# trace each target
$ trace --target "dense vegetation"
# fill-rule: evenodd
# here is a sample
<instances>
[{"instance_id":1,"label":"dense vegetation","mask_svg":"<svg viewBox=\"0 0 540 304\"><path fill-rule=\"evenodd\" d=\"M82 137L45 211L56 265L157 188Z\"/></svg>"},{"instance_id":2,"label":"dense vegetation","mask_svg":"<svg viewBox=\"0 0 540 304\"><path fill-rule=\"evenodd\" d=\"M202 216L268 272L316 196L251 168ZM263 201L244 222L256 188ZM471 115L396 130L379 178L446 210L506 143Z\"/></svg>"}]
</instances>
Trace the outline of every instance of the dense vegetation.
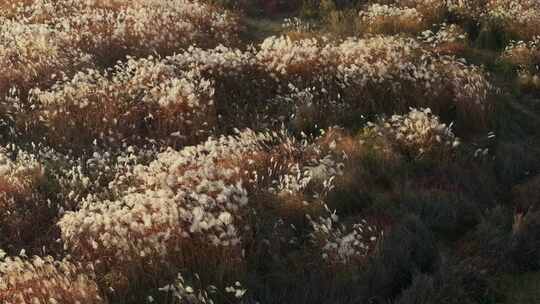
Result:
<instances>
[{"instance_id":1,"label":"dense vegetation","mask_svg":"<svg viewBox=\"0 0 540 304\"><path fill-rule=\"evenodd\" d=\"M8 304L143 303L379 303L383 304L502 303L537 302L540 265L540 3L535 0L251 0L0 0L0 302Z\"/></svg>"}]
</instances>

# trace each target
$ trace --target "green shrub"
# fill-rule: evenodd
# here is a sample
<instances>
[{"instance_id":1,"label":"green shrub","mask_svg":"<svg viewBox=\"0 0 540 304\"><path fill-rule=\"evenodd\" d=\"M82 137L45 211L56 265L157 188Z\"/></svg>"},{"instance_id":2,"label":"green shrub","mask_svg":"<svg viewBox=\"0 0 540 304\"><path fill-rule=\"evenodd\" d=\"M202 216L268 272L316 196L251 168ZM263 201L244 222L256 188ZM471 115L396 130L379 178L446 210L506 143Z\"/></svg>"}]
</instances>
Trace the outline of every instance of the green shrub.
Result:
<instances>
[{"instance_id":1,"label":"green shrub","mask_svg":"<svg viewBox=\"0 0 540 304\"><path fill-rule=\"evenodd\" d=\"M491 285L486 278L460 264L458 261L453 260L451 261L446 261L436 273L432 275L420 274L416 275L411 284L396 300L393 304L437 304L441 303L450 304L464 304L489 303L497 297Z\"/></svg>"},{"instance_id":2,"label":"green shrub","mask_svg":"<svg viewBox=\"0 0 540 304\"><path fill-rule=\"evenodd\" d=\"M491 260L501 262L500 268L503 269L507 261L504 261L504 256L509 244L510 234L512 227L512 222L511 211L501 205L487 211L483 216L475 231L472 233L471 238L475 243L479 254L484 257Z\"/></svg>"},{"instance_id":3,"label":"green shrub","mask_svg":"<svg viewBox=\"0 0 540 304\"><path fill-rule=\"evenodd\" d=\"M494 50L502 50L511 39L505 31L502 24L493 20L482 25L480 29L475 43L477 47L482 48Z\"/></svg>"},{"instance_id":4,"label":"green shrub","mask_svg":"<svg viewBox=\"0 0 540 304\"><path fill-rule=\"evenodd\" d=\"M434 190L420 190L417 192L411 192L408 197L404 198L401 204L401 208L406 212L417 215L424 223L428 227L435 232L440 233L444 236L455 238L460 236L467 231L477 223L479 219L480 211L477 205L466 197L461 194Z\"/></svg>"},{"instance_id":5,"label":"green shrub","mask_svg":"<svg viewBox=\"0 0 540 304\"><path fill-rule=\"evenodd\" d=\"M427 227L415 216L408 216L384 239L377 255L369 266L364 275L364 285L358 287L363 289L363 294L366 300L369 299L378 303L393 298L399 294L412 283L415 274L421 273L430 274L435 272L440 262L439 252L435 243L434 237Z\"/></svg>"}]
</instances>

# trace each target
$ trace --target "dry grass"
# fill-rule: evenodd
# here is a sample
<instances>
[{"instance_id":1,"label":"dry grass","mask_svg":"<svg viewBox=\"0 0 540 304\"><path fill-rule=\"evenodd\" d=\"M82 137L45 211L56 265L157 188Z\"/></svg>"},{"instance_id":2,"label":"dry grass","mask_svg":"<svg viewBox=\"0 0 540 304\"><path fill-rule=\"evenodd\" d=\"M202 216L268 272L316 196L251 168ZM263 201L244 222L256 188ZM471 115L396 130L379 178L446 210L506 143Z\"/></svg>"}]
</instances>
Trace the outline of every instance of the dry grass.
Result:
<instances>
[{"instance_id":1,"label":"dry grass","mask_svg":"<svg viewBox=\"0 0 540 304\"><path fill-rule=\"evenodd\" d=\"M476 11L507 0L484 3L420 0L370 2L355 9L340 9L331 1L324 1L321 24L293 19L286 28L275 29L277 22L250 24L251 28L270 27L268 33L287 33L262 39L262 33L251 35L262 43L238 46L242 21L238 15L203 1L181 0L0 1L0 200L0 248L0 278L0 302L11 303L192 303L330 303L407 301L428 302L416 297L415 290L428 281L431 302L468 301L470 294L468 281L446 273L440 261L457 259L476 275L476 261L484 259L490 263L503 256L526 268L537 254L535 212L517 212L513 237L511 212L490 210L511 198L509 189L529 171L535 173L534 153L518 146L521 141L534 143L537 135L520 116L495 117L504 101L493 84L503 82L495 69L502 63L533 79L539 58L533 41L520 42L489 58L458 58L482 51L474 48L479 31L487 30L486 22L505 22ZM535 209L536 180L515 189L516 211ZM464 239L476 249L471 260L449 249ZM523 104L519 109L534 118L534 109ZM419 270L428 278L424 283L416 277ZM511 244L509 240L519 233L523 238ZM536 8L520 7L519 13ZM483 293L476 302L488 299Z\"/></svg>"}]
</instances>

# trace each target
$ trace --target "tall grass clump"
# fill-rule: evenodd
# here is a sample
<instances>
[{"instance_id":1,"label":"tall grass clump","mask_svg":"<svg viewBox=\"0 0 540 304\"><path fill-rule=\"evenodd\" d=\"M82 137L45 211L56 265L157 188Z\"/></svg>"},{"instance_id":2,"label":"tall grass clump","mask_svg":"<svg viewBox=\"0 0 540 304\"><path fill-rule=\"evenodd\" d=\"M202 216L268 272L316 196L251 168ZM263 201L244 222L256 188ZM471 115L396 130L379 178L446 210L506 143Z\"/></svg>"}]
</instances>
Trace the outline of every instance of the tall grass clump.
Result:
<instances>
[{"instance_id":1,"label":"tall grass clump","mask_svg":"<svg viewBox=\"0 0 540 304\"><path fill-rule=\"evenodd\" d=\"M25 2L16 7L14 14L7 14L8 18L28 24L44 24L55 28L69 37L69 47L94 55L99 64L112 66L118 60L123 60L127 55L143 57L156 53L162 55L170 55L194 44L204 47L211 47L220 44L234 43L240 28L237 18L231 13L201 2L184 0L166 1L99 1L85 2L69 0L61 1L41 1Z\"/></svg>"},{"instance_id":2,"label":"tall grass clump","mask_svg":"<svg viewBox=\"0 0 540 304\"><path fill-rule=\"evenodd\" d=\"M93 278L92 271L88 268L81 265L72 263L66 260L55 260L52 256L42 257L35 256L31 258L15 256L5 256L5 252L1 252L2 256L0 263L0 299L3 303L10 304L39 303L79 303L102 304L107 302L101 295Z\"/></svg>"},{"instance_id":3,"label":"tall grass clump","mask_svg":"<svg viewBox=\"0 0 540 304\"><path fill-rule=\"evenodd\" d=\"M215 125L214 92L213 83L190 71L176 71L174 67L151 57L138 60L132 59L116 66L114 70L103 73L97 70L89 70L77 74L72 78L56 84L49 90L33 90L29 99L41 108L40 115L47 132L45 136L48 143L60 148L64 143L68 143L71 149L91 146L95 140L109 145L136 144L142 145L147 140L162 140L171 146L192 143L210 132ZM66 121L67 114L71 119Z\"/></svg>"}]
</instances>

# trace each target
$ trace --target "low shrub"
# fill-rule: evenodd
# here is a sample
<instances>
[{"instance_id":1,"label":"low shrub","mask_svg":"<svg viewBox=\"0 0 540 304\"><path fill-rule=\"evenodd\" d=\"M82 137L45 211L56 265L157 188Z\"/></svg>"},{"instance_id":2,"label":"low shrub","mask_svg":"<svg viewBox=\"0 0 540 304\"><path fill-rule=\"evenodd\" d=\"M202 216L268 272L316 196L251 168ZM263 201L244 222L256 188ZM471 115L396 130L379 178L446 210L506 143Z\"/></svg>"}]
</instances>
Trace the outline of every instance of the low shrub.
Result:
<instances>
[{"instance_id":1,"label":"low shrub","mask_svg":"<svg viewBox=\"0 0 540 304\"><path fill-rule=\"evenodd\" d=\"M385 238L372 262L368 267L365 273L365 285L357 287L363 289L364 299L374 302L379 303L392 299L397 296L413 282L415 274L419 273L430 274L434 273L437 269L440 262L440 256L433 236L417 217L411 216L403 219Z\"/></svg>"},{"instance_id":2,"label":"low shrub","mask_svg":"<svg viewBox=\"0 0 540 304\"><path fill-rule=\"evenodd\" d=\"M442 191L430 190L424 190L417 193L411 193L409 197L405 197L400 205L404 212L414 214L418 216L428 228L441 235L446 239L456 239L461 237L478 223L480 215L480 210L476 204L469 199L458 194L450 193Z\"/></svg>"},{"instance_id":3,"label":"low shrub","mask_svg":"<svg viewBox=\"0 0 540 304\"><path fill-rule=\"evenodd\" d=\"M34 156L23 151L9 147L3 147L0 156L0 170L2 174L0 181L0 246L10 253L17 253L24 248L30 251L41 249L40 247L54 239L53 227L58 214L57 206L53 202L48 201L47 190L47 177L44 166L37 161Z\"/></svg>"},{"instance_id":4,"label":"low shrub","mask_svg":"<svg viewBox=\"0 0 540 304\"><path fill-rule=\"evenodd\" d=\"M81 265L72 263L66 260L56 260L49 256L44 258L36 256L32 258L20 257L6 257L4 252L0 262L0 299L3 303L10 304L39 303L78 303L103 304L108 303L101 295L93 278L92 271L88 268Z\"/></svg>"},{"instance_id":5,"label":"low shrub","mask_svg":"<svg viewBox=\"0 0 540 304\"><path fill-rule=\"evenodd\" d=\"M398 304L403 304L422 303L426 304L445 303L484 303L499 300L500 297L488 281L486 277L479 274L463 264L450 265L450 263L458 263L452 259L444 262L436 273L431 275L423 274L419 274L415 276L411 284L393 303Z\"/></svg>"}]
</instances>

